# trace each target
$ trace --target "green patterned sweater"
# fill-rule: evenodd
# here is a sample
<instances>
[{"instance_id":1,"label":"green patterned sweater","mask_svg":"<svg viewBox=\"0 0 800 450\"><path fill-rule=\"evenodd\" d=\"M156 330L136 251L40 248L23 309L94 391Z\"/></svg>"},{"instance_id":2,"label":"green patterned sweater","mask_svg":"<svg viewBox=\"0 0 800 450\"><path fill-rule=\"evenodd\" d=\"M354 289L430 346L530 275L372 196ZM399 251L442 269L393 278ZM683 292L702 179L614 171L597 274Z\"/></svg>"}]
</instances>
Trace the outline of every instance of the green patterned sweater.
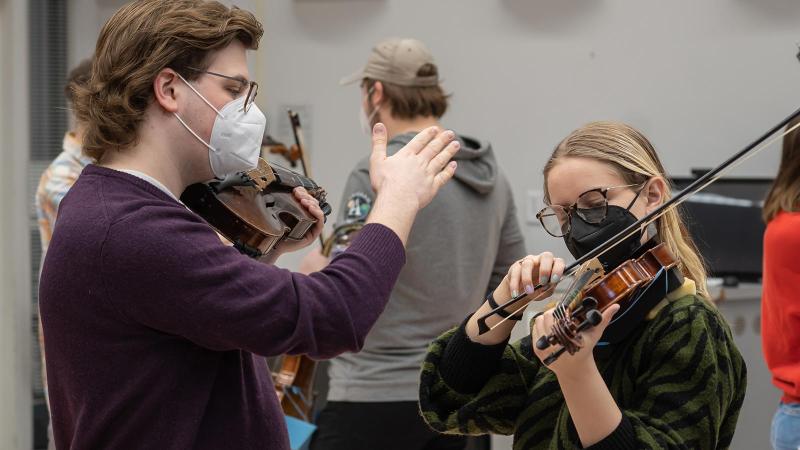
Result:
<instances>
[{"instance_id":1,"label":"green patterned sweater","mask_svg":"<svg viewBox=\"0 0 800 450\"><path fill-rule=\"evenodd\" d=\"M594 350L597 366L623 414L623 421L613 435L591 448L682 449L725 449L730 445L745 394L746 368L725 321L715 308L694 295L686 295L664 303L653 319L645 321L622 343ZM445 333L432 343L422 369L420 391L420 406L423 417L432 428L442 433L465 434L497 433L514 436L513 450L534 449L573 449L581 446L555 376L532 352L530 336L510 345L484 346L470 341L462 326ZM628 432L619 434L623 425Z\"/></svg>"}]
</instances>

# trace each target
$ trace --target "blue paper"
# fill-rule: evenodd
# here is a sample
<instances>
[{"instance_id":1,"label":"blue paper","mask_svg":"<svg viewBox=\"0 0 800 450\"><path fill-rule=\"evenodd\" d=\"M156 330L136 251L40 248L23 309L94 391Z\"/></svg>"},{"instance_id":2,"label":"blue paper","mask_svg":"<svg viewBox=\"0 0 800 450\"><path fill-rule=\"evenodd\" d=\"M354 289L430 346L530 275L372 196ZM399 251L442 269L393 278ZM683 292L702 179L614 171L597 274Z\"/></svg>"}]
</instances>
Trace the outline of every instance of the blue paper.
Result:
<instances>
[{"instance_id":1,"label":"blue paper","mask_svg":"<svg viewBox=\"0 0 800 450\"><path fill-rule=\"evenodd\" d=\"M290 416L285 416L286 423L288 431L291 450L299 450L308 440L316 429L316 426L308 422L306 422Z\"/></svg>"}]
</instances>

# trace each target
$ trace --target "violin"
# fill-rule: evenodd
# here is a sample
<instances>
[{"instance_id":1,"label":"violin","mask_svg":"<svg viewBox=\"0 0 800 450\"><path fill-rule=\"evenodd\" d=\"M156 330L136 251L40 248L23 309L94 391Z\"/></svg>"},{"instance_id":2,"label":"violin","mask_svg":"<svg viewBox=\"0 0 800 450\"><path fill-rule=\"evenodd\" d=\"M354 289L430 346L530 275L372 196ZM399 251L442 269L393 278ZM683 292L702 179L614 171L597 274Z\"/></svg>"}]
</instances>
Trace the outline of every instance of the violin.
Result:
<instances>
[{"instance_id":1,"label":"violin","mask_svg":"<svg viewBox=\"0 0 800 450\"><path fill-rule=\"evenodd\" d=\"M190 185L181 196L181 201L190 209L202 217L221 234L233 243L234 247L251 257L258 258L268 255L282 240L301 240L317 221L297 200L292 192L295 187L304 187L318 202L326 217L332 210L326 199L326 192L311 179L259 158L258 166L254 169L229 175L222 180Z\"/></svg>"},{"instance_id":2,"label":"violin","mask_svg":"<svg viewBox=\"0 0 800 450\"><path fill-rule=\"evenodd\" d=\"M560 349L547 357L544 362L547 366L557 359L564 351L573 354L580 349L578 337L579 333L599 324L602 320L601 312L615 303L623 304L629 301L633 295L641 287L651 282L662 272L677 267L678 261L666 243L660 243L637 258L625 261L602 277L591 277L600 271L596 268L585 272L590 274L588 284L579 276L575 285L555 308L554 315L555 319L551 335L540 337L536 344L538 350L544 350L553 345L562 345Z\"/></svg>"},{"instance_id":3,"label":"violin","mask_svg":"<svg viewBox=\"0 0 800 450\"><path fill-rule=\"evenodd\" d=\"M787 127L800 113L799 108L744 148L713 169L706 173L660 206L621 231L565 268L563 280L574 275L575 279L572 286L554 308L554 323L549 335L540 338L536 344L541 351L553 345L562 345L560 349L547 357L543 362L548 366L566 351L572 354L579 349L579 334L599 324L602 319L601 311L613 304L623 302L654 278L657 272L674 268L678 262L664 243L658 245L637 259L628 261L606 274L597 258L650 224L669 211L717 180L725 173L760 152L799 127L800 123ZM484 334L517 315L531 302L541 300L549 296L555 286L550 284L540 284L529 294L524 292L497 306L477 319L479 334ZM487 321L493 314L502 317L494 326L488 326ZM522 306L511 312L506 309L521 302Z\"/></svg>"}]
</instances>

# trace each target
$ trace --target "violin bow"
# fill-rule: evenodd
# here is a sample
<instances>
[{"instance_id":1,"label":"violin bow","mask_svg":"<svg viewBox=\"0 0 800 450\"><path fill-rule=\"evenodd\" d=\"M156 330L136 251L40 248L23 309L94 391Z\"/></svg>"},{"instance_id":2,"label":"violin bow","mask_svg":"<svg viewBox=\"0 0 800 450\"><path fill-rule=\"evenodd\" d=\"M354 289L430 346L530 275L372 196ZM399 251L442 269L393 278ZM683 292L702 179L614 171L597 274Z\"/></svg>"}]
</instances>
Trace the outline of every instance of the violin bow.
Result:
<instances>
[{"instance_id":1,"label":"violin bow","mask_svg":"<svg viewBox=\"0 0 800 450\"><path fill-rule=\"evenodd\" d=\"M713 169L698 178L688 186L657 208L624 229L565 268L564 273L565 278L572 275L585 263L601 256L626 239L656 220L667 212L681 204L687 199L716 181L726 173L770 146L777 141L800 127L800 122L789 128L785 128L791 121L800 116L800 109L797 109L744 148ZM488 312L478 319L479 334L483 334L492 330L504 322L507 317L489 328L486 323L486 319L533 294L522 293ZM534 294L546 287L551 288L550 284L539 284L534 289ZM514 314L525 309L530 302L516 310ZM534 301L542 297L538 296L529 301ZM782 128L784 132L778 133Z\"/></svg>"}]
</instances>

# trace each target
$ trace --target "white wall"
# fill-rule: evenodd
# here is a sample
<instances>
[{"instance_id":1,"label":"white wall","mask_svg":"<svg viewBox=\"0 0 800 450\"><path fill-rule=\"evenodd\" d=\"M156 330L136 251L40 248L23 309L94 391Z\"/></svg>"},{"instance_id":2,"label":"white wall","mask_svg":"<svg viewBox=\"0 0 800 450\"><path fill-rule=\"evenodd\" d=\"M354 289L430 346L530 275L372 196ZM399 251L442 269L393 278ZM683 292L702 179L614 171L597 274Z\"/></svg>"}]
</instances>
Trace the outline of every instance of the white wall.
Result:
<instances>
[{"instance_id":1,"label":"white wall","mask_svg":"<svg viewBox=\"0 0 800 450\"><path fill-rule=\"evenodd\" d=\"M261 85L259 103L268 114L273 135L282 140L290 140L284 109L289 105L300 108L308 137L315 176L337 205L346 174L354 162L369 150L368 139L359 133L357 87L338 87L338 79L363 65L372 44L387 36L412 36L424 40L435 54L447 91L453 93L452 106L444 121L447 127L492 141L500 163L512 181L523 224L530 209L525 193L542 188L541 168L553 146L571 130L588 121L600 119L624 120L643 130L655 144L670 174L687 175L692 167L714 166L796 108L800 99L792 83L800 77L795 42L800 41L800 3L790 0L625 1L459 0L227 0L255 12L266 27L260 50L251 58L252 72ZM92 53L99 27L125 0L71 0L69 15L69 64L73 64ZM777 167L778 148L752 160L735 173L750 176L771 176ZM546 236L537 225L523 225L530 251L564 247Z\"/></svg>"},{"instance_id":2,"label":"white wall","mask_svg":"<svg viewBox=\"0 0 800 450\"><path fill-rule=\"evenodd\" d=\"M82 60L92 55L95 49L97 36L103 24L115 11L129 2L125 0L68 0L68 27L67 32L69 37L67 65L71 68Z\"/></svg>"},{"instance_id":3,"label":"white wall","mask_svg":"<svg viewBox=\"0 0 800 450\"><path fill-rule=\"evenodd\" d=\"M29 236L29 210L27 190L28 130L28 109L27 2L23 0L0 0L0 60L4 61L0 69L0 152L2 159L0 166L0 362L0 449L29 449L32 445L31 335Z\"/></svg>"},{"instance_id":4,"label":"white wall","mask_svg":"<svg viewBox=\"0 0 800 450\"><path fill-rule=\"evenodd\" d=\"M338 79L363 64L373 43L386 36L412 36L426 41L437 59L446 89L453 93L452 110L445 117L445 126L492 141L500 162L511 179L523 221L527 208L526 191L542 189L541 167L555 144L571 130L590 120L609 119L624 120L643 130L653 140L671 174L688 174L691 168L715 165L800 105L800 94L795 87L800 75L795 44L799 39L800 3L790 0L625 1L465 0L277 0L266 1L265 32L261 51L264 64L260 102L268 107L272 121L283 120L282 105L312 105L312 161L318 180L338 200L346 173L356 159L369 150L366 138L360 135L358 121L359 89L337 86ZM766 176L775 173L777 150L748 163L740 173ZM546 236L539 227L524 226L530 251L564 247Z\"/></svg>"}]
</instances>

